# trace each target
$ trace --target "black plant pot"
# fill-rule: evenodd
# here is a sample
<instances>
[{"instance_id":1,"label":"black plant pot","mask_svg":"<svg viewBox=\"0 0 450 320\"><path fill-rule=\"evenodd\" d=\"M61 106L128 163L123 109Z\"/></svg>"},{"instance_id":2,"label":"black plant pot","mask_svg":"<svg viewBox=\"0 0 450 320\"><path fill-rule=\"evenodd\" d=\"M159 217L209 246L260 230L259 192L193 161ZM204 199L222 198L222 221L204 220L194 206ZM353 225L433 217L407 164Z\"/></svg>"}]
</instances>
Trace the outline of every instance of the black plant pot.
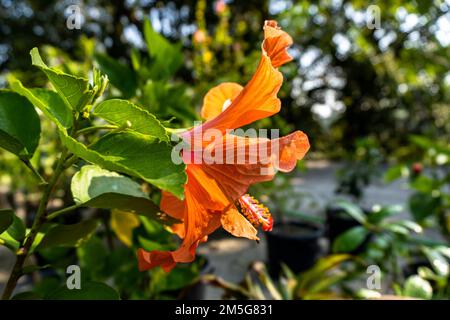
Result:
<instances>
[{"instance_id":1,"label":"black plant pot","mask_svg":"<svg viewBox=\"0 0 450 320\"><path fill-rule=\"evenodd\" d=\"M282 263L286 264L293 272L298 273L311 268L322 254L322 249L320 243L320 238L324 235L324 230L321 226L307 222L289 222L275 225L272 232L266 233L268 253L268 262L270 275L277 278L280 273Z\"/></svg>"},{"instance_id":2,"label":"black plant pot","mask_svg":"<svg viewBox=\"0 0 450 320\"><path fill-rule=\"evenodd\" d=\"M359 222L346 214L344 210L340 208L332 207L328 207L326 210L326 221L327 237L329 241L329 251L332 252L332 245L335 239L340 235L346 231L354 227L362 225ZM365 250L373 235L369 234L363 242L357 248L352 251L347 253L355 255L359 254ZM369 210L362 209L367 214Z\"/></svg>"}]
</instances>

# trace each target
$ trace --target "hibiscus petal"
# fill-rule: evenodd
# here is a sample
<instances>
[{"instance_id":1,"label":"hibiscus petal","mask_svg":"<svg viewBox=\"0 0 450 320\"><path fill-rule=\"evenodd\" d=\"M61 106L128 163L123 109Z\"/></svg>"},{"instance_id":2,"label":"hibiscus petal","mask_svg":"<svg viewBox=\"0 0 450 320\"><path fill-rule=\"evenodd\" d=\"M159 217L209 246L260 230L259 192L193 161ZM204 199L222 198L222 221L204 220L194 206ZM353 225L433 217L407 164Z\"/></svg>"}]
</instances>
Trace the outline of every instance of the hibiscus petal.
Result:
<instances>
[{"instance_id":1,"label":"hibiscus petal","mask_svg":"<svg viewBox=\"0 0 450 320\"><path fill-rule=\"evenodd\" d=\"M271 180L277 170L284 172L292 171L295 167L298 160L302 159L309 149L309 144L307 136L302 131L297 131L286 136L271 140L270 139L241 137L231 135L227 135L220 141L213 145L207 146L216 150L209 152L215 159L208 159L207 163L200 165L205 172L216 181L222 191L226 194L228 198L234 201L247 192L248 188L252 184ZM220 157L217 156L217 150L221 150Z\"/></svg>"},{"instance_id":2,"label":"hibiscus petal","mask_svg":"<svg viewBox=\"0 0 450 320\"><path fill-rule=\"evenodd\" d=\"M232 100L240 93L243 88L242 86L236 83L229 83L223 83L209 90L205 96L203 101L203 105L201 111L201 115L205 120L209 120L215 117L221 113L227 106L227 104L231 104Z\"/></svg>"},{"instance_id":3,"label":"hibiscus petal","mask_svg":"<svg viewBox=\"0 0 450 320\"><path fill-rule=\"evenodd\" d=\"M170 270L176 262L192 262L195 258L195 252L199 243L206 240L208 235L220 227L221 214L223 210L231 205L228 199L223 193L215 181L210 177L197 165L188 165L186 170L188 177L188 181L185 190L185 194L183 218L183 226L178 224L173 226L173 231L184 238L182 243L178 249L170 252L156 251L148 252L142 249L138 253L140 270L146 270L154 267L160 265L166 270Z\"/></svg>"},{"instance_id":4,"label":"hibiscus petal","mask_svg":"<svg viewBox=\"0 0 450 320\"><path fill-rule=\"evenodd\" d=\"M165 191L162 191L162 196L161 200L160 205L161 210L166 213L172 217L176 219L181 220L183 219L184 211L184 201L181 200L170 193Z\"/></svg>"},{"instance_id":5,"label":"hibiscus petal","mask_svg":"<svg viewBox=\"0 0 450 320\"><path fill-rule=\"evenodd\" d=\"M279 112L282 102L278 99L277 94L282 84L283 77L277 68L292 59L286 51L288 47L292 44L292 38L278 27L275 21L266 21L264 28L265 38L262 45L262 54L260 62L256 71L252 78L231 103L231 105L218 115L205 123L183 134L186 141L191 141L190 138L199 132L205 132L210 129L219 130L223 134L230 130L238 128L253 122L273 115ZM215 99L214 114L223 106L222 99ZM207 144L211 141L205 141L203 145ZM213 110L212 106L207 108Z\"/></svg>"},{"instance_id":6,"label":"hibiscus petal","mask_svg":"<svg viewBox=\"0 0 450 320\"><path fill-rule=\"evenodd\" d=\"M148 252L141 248L137 250L138 262L138 267L140 271L143 271L151 269L157 266L160 266L167 272L171 271L176 264L173 259L171 252L166 251L154 251Z\"/></svg>"},{"instance_id":7,"label":"hibiscus petal","mask_svg":"<svg viewBox=\"0 0 450 320\"><path fill-rule=\"evenodd\" d=\"M287 48L292 45L293 41L291 37L278 26L276 21L270 20L265 22L264 29L264 33L265 39L263 43L263 47L266 54L270 57L273 67L276 68L292 60L292 58L287 51Z\"/></svg>"}]
</instances>

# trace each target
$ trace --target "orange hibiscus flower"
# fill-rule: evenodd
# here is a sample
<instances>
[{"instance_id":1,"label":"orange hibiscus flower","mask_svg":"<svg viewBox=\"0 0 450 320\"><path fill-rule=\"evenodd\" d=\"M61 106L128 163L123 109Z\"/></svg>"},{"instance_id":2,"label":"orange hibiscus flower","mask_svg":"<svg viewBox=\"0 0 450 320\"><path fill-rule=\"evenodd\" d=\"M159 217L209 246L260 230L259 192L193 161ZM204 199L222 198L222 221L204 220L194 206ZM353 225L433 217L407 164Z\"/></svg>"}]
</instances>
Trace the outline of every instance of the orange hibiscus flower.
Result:
<instances>
[{"instance_id":1,"label":"orange hibiscus flower","mask_svg":"<svg viewBox=\"0 0 450 320\"><path fill-rule=\"evenodd\" d=\"M138 250L139 270L146 270L160 265L166 271L170 271L178 262L190 262L194 260L197 246L207 240L208 235L221 226L235 236L258 240L256 227L261 226L264 231L271 231L273 222L272 217L265 207L246 193L251 184L271 180L276 171L289 172L295 168L297 160L302 159L310 147L307 136L300 131L275 139L237 136L230 133L230 131L275 114L280 111L281 101L276 97L283 80L282 74L278 71L278 67L292 60L286 49L292 44L292 38L278 27L276 21L266 21L264 27L264 40L262 44L262 56L255 74L245 87L235 83L223 83L210 90L205 96L201 114L206 122L182 134L183 140L194 147L194 151L182 151L183 160L187 165L188 182L185 186L185 198L181 200L167 192L163 192L160 206L163 211L182 222L171 227L184 241L176 251L152 251ZM200 155L202 161L194 161ZM195 139L200 136L200 144Z\"/></svg>"}]
</instances>

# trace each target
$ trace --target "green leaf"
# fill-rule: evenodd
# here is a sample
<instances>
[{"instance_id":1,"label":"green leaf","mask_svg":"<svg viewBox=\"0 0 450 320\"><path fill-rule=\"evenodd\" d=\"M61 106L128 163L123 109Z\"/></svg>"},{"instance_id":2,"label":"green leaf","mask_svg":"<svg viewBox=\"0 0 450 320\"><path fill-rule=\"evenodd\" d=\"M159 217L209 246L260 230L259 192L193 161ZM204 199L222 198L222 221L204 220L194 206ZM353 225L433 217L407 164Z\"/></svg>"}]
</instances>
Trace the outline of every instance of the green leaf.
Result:
<instances>
[{"instance_id":1,"label":"green leaf","mask_svg":"<svg viewBox=\"0 0 450 320\"><path fill-rule=\"evenodd\" d=\"M90 89L89 83L87 79L74 76L65 73L53 68L49 68L43 61L37 48L33 48L30 52L33 65L41 69L47 76L53 86L69 108L76 111L81 111L86 104L90 103L95 93L94 91Z\"/></svg>"},{"instance_id":2,"label":"green leaf","mask_svg":"<svg viewBox=\"0 0 450 320\"><path fill-rule=\"evenodd\" d=\"M412 221L408 220L399 220L390 223L405 227L406 228L416 233L421 233L423 232L423 228L418 224Z\"/></svg>"},{"instance_id":3,"label":"green leaf","mask_svg":"<svg viewBox=\"0 0 450 320\"><path fill-rule=\"evenodd\" d=\"M32 291L28 291L24 292L21 292L17 294L12 297L12 300L40 300L42 299L39 294L36 293Z\"/></svg>"},{"instance_id":4,"label":"green leaf","mask_svg":"<svg viewBox=\"0 0 450 320\"><path fill-rule=\"evenodd\" d=\"M109 209L119 209L145 216L154 219L159 219L160 215L160 210L141 189L140 185L131 179L114 172L106 170L94 165L86 165L72 177L71 188L73 197L76 204L82 206Z\"/></svg>"},{"instance_id":5,"label":"green leaf","mask_svg":"<svg viewBox=\"0 0 450 320\"><path fill-rule=\"evenodd\" d=\"M310 269L302 273L298 277L299 285L298 290L308 290L312 286L319 280L324 278L327 272L331 270L347 260L351 259L352 256L348 254L333 254L319 259L315 265Z\"/></svg>"},{"instance_id":6,"label":"green leaf","mask_svg":"<svg viewBox=\"0 0 450 320\"><path fill-rule=\"evenodd\" d=\"M89 219L91 220L86 220L79 223L68 225L58 225L48 231L48 232L39 244L38 249L43 249L48 248L53 246L76 247L80 245L87 240L93 235L97 228L99 224L99 220Z\"/></svg>"},{"instance_id":7,"label":"green leaf","mask_svg":"<svg viewBox=\"0 0 450 320\"><path fill-rule=\"evenodd\" d=\"M74 200L77 205L85 203L105 193L117 193L136 197L147 198L147 195L141 190L141 186L131 179L114 172L103 169L95 165L85 165L73 176L71 184L71 189Z\"/></svg>"},{"instance_id":8,"label":"green leaf","mask_svg":"<svg viewBox=\"0 0 450 320\"><path fill-rule=\"evenodd\" d=\"M388 222L380 225L380 227L392 232L403 236L407 236L410 234L410 230L406 227L403 225L395 223L389 222Z\"/></svg>"},{"instance_id":9,"label":"green leaf","mask_svg":"<svg viewBox=\"0 0 450 320\"><path fill-rule=\"evenodd\" d=\"M33 272L49 268L51 265L49 264L47 264L42 266L36 265L29 265L22 268L22 274L26 274L33 273Z\"/></svg>"},{"instance_id":10,"label":"green leaf","mask_svg":"<svg viewBox=\"0 0 450 320\"><path fill-rule=\"evenodd\" d=\"M385 172L384 177L384 181L388 183L389 183L399 178L408 176L409 172L408 168L404 165L397 165L391 167Z\"/></svg>"},{"instance_id":11,"label":"green leaf","mask_svg":"<svg viewBox=\"0 0 450 320\"><path fill-rule=\"evenodd\" d=\"M162 189L170 192L181 199L184 197L184 185L187 179L184 164L177 165L173 163L171 158L172 148L168 143L159 141L153 138L147 138L143 135L130 132L122 132L114 134L109 134L98 140L96 144L89 149L84 145L70 137L63 131L61 131L61 138L64 143L71 152L85 160L98 165L109 170L116 171L140 178Z\"/></svg>"},{"instance_id":12,"label":"green leaf","mask_svg":"<svg viewBox=\"0 0 450 320\"><path fill-rule=\"evenodd\" d=\"M169 138L164 127L156 117L147 111L125 100L115 99L110 99L102 102L95 107L94 114L112 124L122 127L126 127L129 129L142 134L158 138L164 141L169 141Z\"/></svg>"},{"instance_id":13,"label":"green leaf","mask_svg":"<svg viewBox=\"0 0 450 320\"><path fill-rule=\"evenodd\" d=\"M95 93L93 99L92 104L100 97L102 96L108 85L109 81L108 76L101 73L101 71L95 68L94 67L93 74L93 83L94 89L93 89Z\"/></svg>"},{"instance_id":14,"label":"green leaf","mask_svg":"<svg viewBox=\"0 0 450 320\"><path fill-rule=\"evenodd\" d=\"M401 213L403 209L402 206L396 205L390 205L382 207L378 210L372 212L367 216L370 223L377 224L381 222L386 218Z\"/></svg>"},{"instance_id":15,"label":"green leaf","mask_svg":"<svg viewBox=\"0 0 450 320\"><path fill-rule=\"evenodd\" d=\"M3 232L5 233L0 234L0 245L3 245L7 247L14 252L15 252L19 249L20 245L20 243L9 235L7 232Z\"/></svg>"},{"instance_id":16,"label":"green leaf","mask_svg":"<svg viewBox=\"0 0 450 320\"><path fill-rule=\"evenodd\" d=\"M150 69L152 79L166 79L174 74L181 66L183 62L183 55L181 49L182 48L181 44L172 44L161 35L154 30L149 20L145 18L144 25L144 36L150 57L153 62Z\"/></svg>"},{"instance_id":17,"label":"green leaf","mask_svg":"<svg viewBox=\"0 0 450 320\"><path fill-rule=\"evenodd\" d=\"M31 103L27 99L16 93L5 90L0 90L0 146L25 160L30 159L33 155L38 145L41 131L39 117Z\"/></svg>"},{"instance_id":18,"label":"green leaf","mask_svg":"<svg viewBox=\"0 0 450 320\"><path fill-rule=\"evenodd\" d=\"M92 275L99 276L95 278L98 279L98 277L103 277L102 271L104 267L108 260L108 251L105 246L103 242L100 238L96 236L92 236L91 238L76 249L78 260L79 258L80 267L88 272Z\"/></svg>"},{"instance_id":19,"label":"green leaf","mask_svg":"<svg viewBox=\"0 0 450 320\"><path fill-rule=\"evenodd\" d=\"M418 298L423 299L431 299L432 297L433 292L432 288L430 284L427 280L423 279L417 275L413 275L408 278L405 282L403 293L403 295L410 297Z\"/></svg>"},{"instance_id":20,"label":"green leaf","mask_svg":"<svg viewBox=\"0 0 450 320\"><path fill-rule=\"evenodd\" d=\"M362 226L356 226L339 235L335 240L333 244L333 252L337 253L341 253L350 252L354 250L360 246L369 234L368 230Z\"/></svg>"},{"instance_id":21,"label":"green leaf","mask_svg":"<svg viewBox=\"0 0 450 320\"><path fill-rule=\"evenodd\" d=\"M46 300L121 300L118 292L109 286L103 283L97 282L81 282L81 289L68 289L66 285L61 287L45 297Z\"/></svg>"},{"instance_id":22,"label":"green leaf","mask_svg":"<svg viewBox=\"0 0 450 320\"><path fill-rule=\"evenodd\" d=\"M428 193L423 193L417 192L412 195L409 200L409 205L412 215L416 221L420 222L432 215L436 212L440 205L440 197L434 197Z\"/></svg>"},{"instance_id":23,"label":"green leaf","mask_svg":"<svg viewBox=\"0 0 450 320\"><path fill-rule=\"evenodd\" d=\"M362 224L366 223L367 219L367 218L363 211L357 206L349 202L345 201L337 201L336 206L343 209L345 213L346 213Z\"/></svg>"},{"instance_id":24,"label":"green leaf","mask_svg":"<svg viewBox=\"0 0 450 320\"><path fill-rule=\"evenodd\" d=\"M442 153L448 156L450 156L450 148L447 146L437 141L432 140L429 138L423 136L415 135L411 135L410 137L410 141L414 144L425 150L432 149L433 149L438 153Z\"/></svg>"},{"instance_id":25,"label":"green leaf","mask_svg":"<svg viewBox=\"0 0 450 320\"><path fill-rule=\"evenodd\" d=\"M137 88L137 79L135 74L133 70L126 65L112 58L105 54L97 53L94 56L96 61L98 64L101 71L107 75L110 81L115 87L121 91L125 98L133 97Z\"/></svg>"},{"instance_id":26,"label":"green leaf","mask_svg":"<svg viewBox=\"0 0 450 320\"><path fill-rule=\"evenodd\" d=\"M8 209L3 209L1 210L0 211L0 234L1 234L6 230L7 230L9 226L13 223L14 212L12 210Z\"/></svg>"},{"instance_id":27,"label":"green leaf","mask_svg":"<svg viewBox=\"0 0 450 320\"><path fill-rule=\"evenodd\" d=\"M12 216L12 223L10 223L7 229L0 233L0 244L3 244L9 248L14 251L18 249L21 241L25 238L25 230L26 232L25 226L21 219L14 214Z\"/></svg>"},{"instance_id":28,"label":"green leaf","mask_svg":"<svg viewBox=\"0 0 450 320\"><path fill-rule=\"evenodd\" d=\"M436 273L442 276L447 277L449 274L449 269L450 269L448 260L437 250L430 248L424 247L423 250L424 252L431 264Z\"/></svg>"},{"instance_id":29,"label":"green leaf","mask_svg":"<svg viewBox=\"0 0 450 320\"><path fill-rule=\"evenodd\" d=\"M22 220L14 214L13 218L13 222L6 231L12 238L20 242L21 241L25 238L25 233L26 229L24 224Z\"/></svg>"},{"instance_id":30,"label":"green leaf","mask_svg":"<svg viewBox=\"0 0 450 320\"><path fill-rule=\"evenodd\" d=\"M430 193L435 189L439 187L437 181L428 177L424 175L421 175L417 177L410 183L410 186L420 192L425 193Z\"/></svg>"},{"instance_id":31,"label":"green leaf","mask_svg":"<svg viewBox=\"0 0 450 320\"><path fill-rule=\"evenodd\" d=\"M51 120L57 125L66 128L72 127L73 121L73 116L71 110L66 105L60 96L55 92L50 90L38 88L30 89L24 87L20 81L16 79L9 81L11 89L27 98L34 106L38 108Z\"/></svg>"},{"instance_id":32,"label":"green leaf","mask_svg":"<svg viewBox=\"0 0 450 320\"><path fill-rule=\"evenodd\" d=\"M193 283L197 279L199 275L198 270L195 270L195 264L189 264L191 265L178 266L169 273L167 273L161 268L157 268L151 271L151 279L152 277L151 286L152 292L160 293L166 291L178 290L186 287Z\"/></svg>"}]
</instances>

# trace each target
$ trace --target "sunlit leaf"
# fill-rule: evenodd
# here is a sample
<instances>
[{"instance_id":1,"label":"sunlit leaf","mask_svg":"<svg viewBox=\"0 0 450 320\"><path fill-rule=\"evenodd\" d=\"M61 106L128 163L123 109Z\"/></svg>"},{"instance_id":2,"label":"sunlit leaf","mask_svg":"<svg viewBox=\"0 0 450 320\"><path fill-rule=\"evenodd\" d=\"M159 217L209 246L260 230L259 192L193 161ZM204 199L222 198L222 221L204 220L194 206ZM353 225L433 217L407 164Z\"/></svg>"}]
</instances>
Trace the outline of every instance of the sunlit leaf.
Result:
<instances>
[{"instance_id":1,"label":"sunlit leaf","mask_svg":"<svg viewBox=\"0 0 450 320\"><path fill-rule=\"evenodd\" d=\"M30 159L33 155L38 145L41 131L39 117L33 106L28 100L17 93L5 90L0 90L0 146L18 156L22 159Z\"/></svg>"},{"instance_id":2,"label":"sunlit leaf","mask_svg":"<svg viewBox=\"0 0 450 320\"><path fill-rule=\"evenodd\" d=\"M57 125L61 125L65 128L68 128L72 126L73 120L72 112L66 105L60 96L55 92L50 90L38 88L29 89L23 86L19 80L15 79L10 81L10 85L11 89L27 98L34 106L38 108L50 119Z\"/></svg>"},{"instance_id":3,"label":"sunlit leaf","mask_svg":"<svg viewBox=\"0 0 450 320\"><path fill-rule=\"evenodd\" d=\"M102 118L112 124L122 127L126 127L129 129L145 135L158 138L164 141L169 141L166 131L159 120L156 119L156 117L145 110L140 108L129 101L118 99L110 99L102 102L95 107L94 114L99 117Z\"/></svg>"},{"instance_id":4,"label":"sunlit leaf","mask_svg":"<svg viewBox=\"0 0 450 320\"><path fill-rule=\"evenodd\" d=\"M186 175L184 171L185 167L183 164L174 164L172 160L172 146L165 142L161 142L157 139L146 138L145 136L128 132L107 135L90 148L68 136L65 132L61 131L61 137L64 143L72 153L87 161L98 165L109 170L116 171L140 178L162 189L170 192L180 198L184 197L184 185L187 179Z\"/></svg>"},{"instance_id":5,"label":"sunlit leaf","mask_svg":"<svg viewBox=\"0 0 450 320\"><path fill-rule=\"evenodd\" d=\"M33 65L39 68L45 73L55 89L68 107L73 110L80 111L83 109L86 104L90 103L95 93L94 91L90 89L89 83L87 79L74 76L49 67L44 63L37 48L33 48L30 52Z\"/></svg>"},{"instance_id":6,"label":"sunlit leaf","mask_svg":"<svg viewBox=\"0 0 450 320\"><path fill-rule=\"evenodd\" d=\"M155 219L160 219L162 216L159 209L141 189L140 185L131 179L114 172L109 171L93 165L86 165L80 171L76 173L72 179L71 186L72 193L75 203L79 206L100 208L107 209L118 209Z\"/></svg>"}]
</instances>

